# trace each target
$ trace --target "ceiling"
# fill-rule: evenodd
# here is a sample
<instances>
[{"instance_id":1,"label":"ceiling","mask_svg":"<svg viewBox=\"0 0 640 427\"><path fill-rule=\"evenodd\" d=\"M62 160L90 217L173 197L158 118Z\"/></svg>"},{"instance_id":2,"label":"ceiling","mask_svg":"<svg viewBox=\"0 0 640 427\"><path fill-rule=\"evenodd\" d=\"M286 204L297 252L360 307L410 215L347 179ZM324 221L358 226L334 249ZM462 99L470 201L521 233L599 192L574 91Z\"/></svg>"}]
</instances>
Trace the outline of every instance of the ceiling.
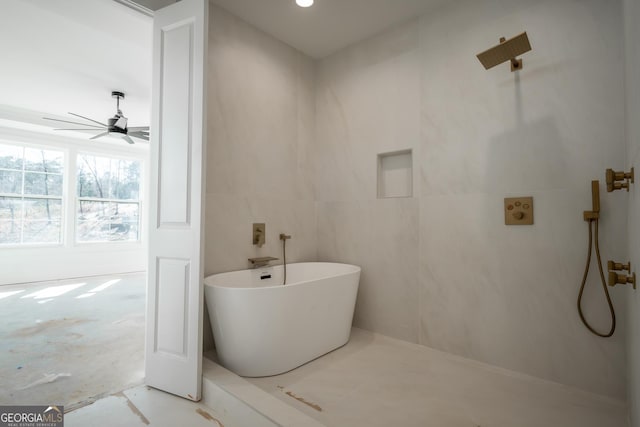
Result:
<instances>
[{"instance_id":1,"label":"ceiling","mask_svg":"<svg viewBox=\"0 0 640 427\"><path fill-rule=\"evenodd\" d=\"M322 58L347 46L380 32L386 28L405 21L431 10L444 3L447 0L315 0L315 4L308 8L298 7L293 0L210 0L217 5L308 55L314 58Z\"/></svg>"},{"instance_id":2,"label":"ceiling","mask_svg":"<svg viewBox=\"0 0 640 427\"><path fill-rule=\"evenodd\" d=\"M269 34L310 56L317 59L327 56L349 45L369 37L389 27L430 11L447 1L445 0L315 0L315 4L308 8L297 7L294 0L209 0L219 6ZM114 0L118 1L133 1L149 9L156 10L177 0Z\"/></svg>"},{"instance_id":3,"label":"ceiling","mask_svg":"<svg viewBox=\"0 0 640 427\"><path fill-rule=\"evenodd\" d=\"M30 123L43 115L67 117L69 111L103 121L115 113L115 103L110 94L115 89L126 93L126 97L121 106L131 126L147 126L150 120L151 88L152 17L124 5L128 2L136 2L148 9L156 10L176 0L1 0L0 27L0 51L2 55L2 78L0 82L0 119L24 116ZM367 38L391 26L438 7L446 0L317 0L315 5L306 9L296 6L293 0L209 0L213 3L314 58L321 58L360 40ZM44 125L50 126L52 122L40 121Z\"/></svg>"},{"instance_id":4,"label":"ceiling","mask_svg":"<svg viewBox=\"0 0 640 427\"><path fill-rule=\"evenodd\" d=\"M121 103L121 109L129 119L129 126L149 126L151 90L152 18L112 1L102 0L1 0L0 27L0 51L2 55L2 78L0 82L0 118L17 120L21 117L30 122L44 114L62 116L74 120L67 112L72 112L103 121L115 113L115 100L111 98L111 90L125 91L126 97ZM51 122L42 121L51 127Z\"/></svg>"}]
</instances>

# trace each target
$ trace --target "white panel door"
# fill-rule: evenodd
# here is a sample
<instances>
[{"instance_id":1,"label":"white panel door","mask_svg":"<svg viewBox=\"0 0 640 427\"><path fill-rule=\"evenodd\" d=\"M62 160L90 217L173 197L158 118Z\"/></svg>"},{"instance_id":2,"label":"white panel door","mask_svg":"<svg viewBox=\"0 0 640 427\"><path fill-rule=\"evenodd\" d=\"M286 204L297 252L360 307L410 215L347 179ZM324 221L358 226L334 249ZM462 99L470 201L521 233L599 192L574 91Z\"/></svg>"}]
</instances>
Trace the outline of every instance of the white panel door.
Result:
<instances>
[{"instance_id":1,"label":"white panel door","mask_svg":"<svg viewBox=\"0 0 640 427\"><path fill-rule=\"evenodd\" d=\"M145 383L151 386L196 401L201 399L203 304L203 233L206 144L205 125L205 87L208 26L208 0L183 0L154 13L153 91L151 133L151 174L148 278L145 365Z\"/></svg>"}]
</instances>

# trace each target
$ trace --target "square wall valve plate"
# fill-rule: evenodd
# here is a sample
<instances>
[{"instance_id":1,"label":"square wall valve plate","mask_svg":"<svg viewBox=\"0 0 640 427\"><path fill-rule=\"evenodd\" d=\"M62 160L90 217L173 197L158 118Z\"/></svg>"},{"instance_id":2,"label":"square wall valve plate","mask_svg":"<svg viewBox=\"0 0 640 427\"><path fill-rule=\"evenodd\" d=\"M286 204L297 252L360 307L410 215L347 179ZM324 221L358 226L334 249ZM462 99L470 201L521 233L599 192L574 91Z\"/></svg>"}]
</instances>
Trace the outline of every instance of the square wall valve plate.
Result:
<instances>
[{"instance_id":1,"label":"square wall valve plate","mask_svg":"<svg viewBox=\"0 0 640 427\"><path fill-rule=\"evenodd\" d=\"M531 225L534 223L533 216L533 197L517 197L513 198L504 198L505 225Z\"/></svg>"}]
</instances>

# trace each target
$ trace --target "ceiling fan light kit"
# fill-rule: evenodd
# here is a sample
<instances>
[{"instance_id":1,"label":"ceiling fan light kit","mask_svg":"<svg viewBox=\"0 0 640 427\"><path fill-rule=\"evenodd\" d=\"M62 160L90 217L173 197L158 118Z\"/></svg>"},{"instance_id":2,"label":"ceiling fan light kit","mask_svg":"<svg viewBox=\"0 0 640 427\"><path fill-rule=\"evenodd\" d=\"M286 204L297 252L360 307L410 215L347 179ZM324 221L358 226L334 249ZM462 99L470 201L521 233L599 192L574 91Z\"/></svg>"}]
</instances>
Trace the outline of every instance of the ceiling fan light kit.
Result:
<instances>
[{"instance_id":1,"label":"ceiling fan light kit","mask_svg":"<svg viewBox=\"0 0 640 427\"><path fill-rule=\"evenodd\" d=\"M91 139L97 139L101 137L109 135L114 136L119 136L130 144L134 144L132 137L138 138L149 142L149 126L131 127L127 126L128 120L124 115L120 109L120 99L125 99L125 93L118 91L112 91L111 96L116 99L116 114L111 118L107 119L107 124L97 121L81 115L69 112L69 114L92 123L86 123L63 120L45 117L43 119L64 123L73 124L83 126L83 128L79 129L62 128L53 130L78 130L85 131L87 130L104 131L90 138Z\"/></svg>"}]
</instances>

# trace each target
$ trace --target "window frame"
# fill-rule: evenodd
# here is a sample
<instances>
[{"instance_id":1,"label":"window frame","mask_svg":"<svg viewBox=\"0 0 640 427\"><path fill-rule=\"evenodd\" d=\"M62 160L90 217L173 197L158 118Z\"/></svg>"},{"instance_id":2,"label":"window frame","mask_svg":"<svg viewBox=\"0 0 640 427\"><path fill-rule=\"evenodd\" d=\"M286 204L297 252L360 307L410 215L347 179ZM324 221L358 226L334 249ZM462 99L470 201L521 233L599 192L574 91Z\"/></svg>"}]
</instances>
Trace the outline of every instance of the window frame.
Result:
<instances>
[{"instance_id":1,"label":"window frame","mask_svg":"<svg viewBox=\"0 0 640 427\"><path fill-rule=\"evenodd\" d=\"M149 145L143 142L133 145L122 145L122 141L111 140L107 138L99 143L93 142L82 136L75 134L59 134L48 131L46 133L29 129L8 128L0 125L0 143L9 145L29 147L64 152L63 190L61 228L62 237L60 243L33 243L0 245L0 254L4 251L40 251L70 249L80 247L93 251L103 251L124 250L135 247L142 247L146 245L146 235L148 227L148 211L147 200L149 196L146 192L148 188ZM98 156L121 158L127 160L135 160L140 162L139 213L138 241L112 241L76 242L75 211L77 194L76 177L77 164L76 160L79 153Z\"/></svg>"},{"instance_id":2,"label":"window frame","mask_svg":"<svg viewBox=\"0 0 640 427\"><path fill-rule=\"evenodd\" d=\"M21 200L24 204L24 199L53 200L60 200L60 230L58 242L22 242L24 233L21 231L20 237L21 243L0 244L0 249L34 248L47 247L61 247L65 245L67 233L65 219L67 215L68 206L66 202L68 196L67 189L68 191L69 150L68 148L41 143L35 143L9 139L4 137L0 139L0 144L20 147L23 151L23 165L20 171L22 175L22 180L21 195L0 192L0 197L13 198ZM61 196L36 195L25 194L25 173L34 173L47 174L47 172L33 171L29 171L25 169L25 149L28 148L39 150L54 151L59 152L63 155L62 168L62 173L55 175L60 175L62 179L61 190ZM19 171L5 168L0 168L1 170L12 171ZM24 219L24 210L21 219L21 226Z\"/></svg>"}]
</instances>

